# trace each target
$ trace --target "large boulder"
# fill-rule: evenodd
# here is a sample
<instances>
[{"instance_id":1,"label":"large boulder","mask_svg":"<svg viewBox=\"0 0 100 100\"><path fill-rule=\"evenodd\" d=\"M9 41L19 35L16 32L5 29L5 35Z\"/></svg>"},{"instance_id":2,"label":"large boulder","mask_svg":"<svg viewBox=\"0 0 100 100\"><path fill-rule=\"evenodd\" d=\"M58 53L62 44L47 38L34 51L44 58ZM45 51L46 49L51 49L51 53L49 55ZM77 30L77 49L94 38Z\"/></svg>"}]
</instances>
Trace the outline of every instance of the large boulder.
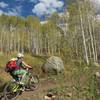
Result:
<instances>
[{"instance_id":1,"label":"large boulder","mask_svg":"<svg viewBox=\"0 0 100 100\"><path fill-rule=\"evenodd\" d=\"M42 67L42 71L46 73L51 73L55 74L62 73L64 70L64 65L62 59L59 57L53 56L49 58L48 58L45 63L44 63Z\"/></svg>"}]
</instances>

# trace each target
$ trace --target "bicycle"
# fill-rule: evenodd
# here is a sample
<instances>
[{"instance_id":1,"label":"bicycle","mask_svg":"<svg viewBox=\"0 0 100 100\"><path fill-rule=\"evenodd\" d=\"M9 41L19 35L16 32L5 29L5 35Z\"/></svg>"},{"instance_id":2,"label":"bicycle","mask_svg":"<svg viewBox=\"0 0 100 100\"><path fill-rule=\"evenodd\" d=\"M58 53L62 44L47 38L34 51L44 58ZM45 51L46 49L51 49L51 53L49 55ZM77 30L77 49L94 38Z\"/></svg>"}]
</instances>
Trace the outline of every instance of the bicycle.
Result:
<instances>
[{"instance_id":1,"label":"bicycle","mask_svg":"<svg viewBox=\"0 0 100 100\"><path fill-rule=\"evenodd\" d=\"M32 75L32 74L28 68L27 73L25 77L25 85L20 84L19 85L17 81L13 81L11 80L12 81L8 82L4 88L3 93L5 100L16 100L17 97L21 94L22 94L23 91L24 93L23 88L25 89L26 92L26 90L33 91L37 89L39 85L39 79L37 75Z\"/></svg>"}]
</instances>

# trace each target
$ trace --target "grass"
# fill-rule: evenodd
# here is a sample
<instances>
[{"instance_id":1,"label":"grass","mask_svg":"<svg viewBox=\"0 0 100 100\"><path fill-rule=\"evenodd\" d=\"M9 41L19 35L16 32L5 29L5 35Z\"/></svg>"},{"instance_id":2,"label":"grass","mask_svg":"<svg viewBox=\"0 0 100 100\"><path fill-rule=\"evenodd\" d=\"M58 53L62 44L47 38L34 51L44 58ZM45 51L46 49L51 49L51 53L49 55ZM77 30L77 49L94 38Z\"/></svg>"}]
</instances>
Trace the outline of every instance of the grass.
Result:
<instances>
[{"instance_id":1,"label":"grass","mask_svg":"<svg viewBox=\"0 0 100 100\"><path fill-rule=\"evenodd\" d=\"M30 56L32 55L26 54L25 55L24 62L25 60L25 62L33 67L36 66L40 66L43 62L42 63L41 59ZM0 55L0 67L4 67L7 62L8 61L13 58L15 58L17 54L15 52L14 54L6 55L4 54Z\"/></svg>"},{"instance_id":2,"label":"grass","mask_svg":"<svg viewBox=\"0 0 100 100\"><path fill-rule=\"evenodd\" d=\"M65 63L65 73L66 74L57 76L55 77L54 75L54 80L56 77L56 81L59 85L59 87L56 87L48 90L47 92L50 91L56 94L57 94L57 95L60 99L57 100L69 100L70 97L71 99L72 100L78 100L84 98L86 98L83 100L95 100L95 98L100 98L100 94L97 94L97 91L96 91L98 87L96 84L100 82L99 78L98 80L96 79L95 81L95 77L93 77L95 72L100 70L100 68L93 65L92 64L88 66L81 61L73 61L69 63ZM1 70L0 75L0 86L3 86L7 81L11 79L10 75L5 72L4 73L4 69L6 62L10 59L14 57L16 57L16 53L9 55L0 54L0 72ZM41 65L43 64L43 60L35 57L33 57L29 54L25 54L25 59L24 59L26 63L33 67L34 71L34 73L39 74L41 73ZM99 90L100 92L100 89Z\"/></svg>"},{"instance_id":3,"label":"grass","mask_svg":"<svg viewBox=\"0 0 100 100\"><path fill-rule=\"evenodd\" d=\"M95 66L91 64L92 65L87 66L82 62L76 62L73 64L74 63L68 64L67 64L65 72L66 72L64 77L63 78L60 74L60 79L59 77L56 79L59 84L60 84L59 87L51 89L50 89L46 92L50 91L56 94L57 94L57 95L59 99L57 100L84 100L82 99L87 100L99 100L100 96L100 77L98 78L94 77L95 72L100 70L100 68ZM65 84L67 86L62 86ZM99 94L97 93L99 90Z\"/></svg>"}]
</instances>

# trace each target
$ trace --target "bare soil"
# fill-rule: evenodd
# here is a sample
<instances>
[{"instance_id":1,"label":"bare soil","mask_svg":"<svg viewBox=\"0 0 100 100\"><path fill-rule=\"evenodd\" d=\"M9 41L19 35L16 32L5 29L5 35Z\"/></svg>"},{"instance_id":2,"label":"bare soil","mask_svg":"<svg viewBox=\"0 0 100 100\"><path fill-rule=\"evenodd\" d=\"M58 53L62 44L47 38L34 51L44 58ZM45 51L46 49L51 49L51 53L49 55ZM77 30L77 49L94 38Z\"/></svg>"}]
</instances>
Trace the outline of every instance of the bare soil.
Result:
<instances>
[{"instance_id":1,"label":"bare soil","mask_svg":"<svg viewBox=\"0 0 100 100\"><path fill-rule=\"evenodd\" d=\"M50 79L48 80L47 80L40 82L39 88L37 90L33 91L26 91L24 92L19 96L17 100L45 100L44 97L47 93L48 89L51 89L56 87L59 86L58 82L57 84L55 80L51 79Z\"/></svg>"}]
</instances>

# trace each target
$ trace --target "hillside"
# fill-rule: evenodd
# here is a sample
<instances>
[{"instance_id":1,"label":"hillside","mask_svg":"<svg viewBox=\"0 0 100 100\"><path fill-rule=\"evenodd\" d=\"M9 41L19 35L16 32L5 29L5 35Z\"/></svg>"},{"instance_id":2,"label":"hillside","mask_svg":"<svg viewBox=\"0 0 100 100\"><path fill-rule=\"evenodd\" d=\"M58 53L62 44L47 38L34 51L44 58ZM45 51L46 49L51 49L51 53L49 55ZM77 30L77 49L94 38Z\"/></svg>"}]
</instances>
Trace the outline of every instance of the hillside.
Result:
<instances>
[{"instance_id":1,"label":"hillside","mask_svg":"<svg viewBox=\"0 0 100 100\"><path fill-rule=\"evenodd\" d=\"M35 58L30 55L26 54L25 59L25 61L29 63L31 65L33 65L33 69L35 74L39 75L40 83L39 88L37 90L33 91L27 91L23 93L19 96L17 100L33 100L31 99L40 100L44 100L44 98L50 90L55 95L57 99L54 100L74 100L72 99L76 98L76 100L87 100L87 98L89 98L88 100L91 100L91 98L97 98L97 96L99 97L100 95L94 94L94 91L96 94L96 90L98 86L94 84L99 80L93 78L95 73L95 72L100 70L100 68L99 66L97 67L93 65L87 66L82 63L74 62L74 64L65 64L65 71L64 75L60 75L56 76L56 75L51 76L53 75L48 76L47 74L42 73L41 69L41 64L43 63L39 58ZM0 74L1 72L0 80L0 84L2 88L1 87L1 92L2 94L3 85L11 79L10 75L9 74L4 72L4 63L6 62L4 59L4 62L0 63L1 65ZM15 55L16 54L8 56L8 59ZM3 60L6 56L7 55L3 56L2 54L2 57L0 59L2 58ZM86 99L83 99L84 98Z\"/></svg>"}]
</instances>

